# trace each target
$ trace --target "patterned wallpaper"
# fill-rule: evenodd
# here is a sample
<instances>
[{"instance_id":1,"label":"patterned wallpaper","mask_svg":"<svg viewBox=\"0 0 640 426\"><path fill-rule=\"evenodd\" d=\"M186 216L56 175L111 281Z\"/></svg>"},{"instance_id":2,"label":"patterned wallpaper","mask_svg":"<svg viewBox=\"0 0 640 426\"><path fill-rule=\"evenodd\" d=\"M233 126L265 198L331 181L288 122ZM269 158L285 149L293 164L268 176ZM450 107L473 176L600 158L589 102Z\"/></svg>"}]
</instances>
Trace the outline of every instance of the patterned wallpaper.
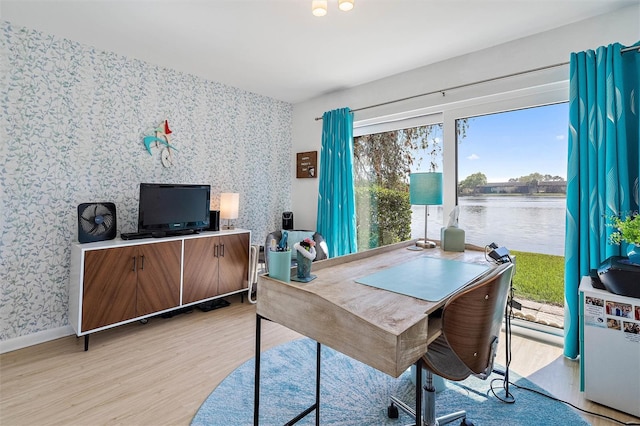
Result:
<instances>
[{"instance_id":1,"label":"patterned wallpaper","mask_svg":"<svg viewBox=\"0 0 640 426\"><path fill-rule=\"evenodd\" d=\"M290 209L291 175L289 164L292 157L291 123L292 105L173 70L120 56L2 21L0 43L1 146L0 151L0 284L0 341L67 325L70 245L77 241L77 205L84 202L111 201L116 204L118 231L136 231L139 182L211 184L216 206L221 192L240 192L240 215L236 226L252 230L253 242L260 242L268 232L279 227L281 212ZM162 167L158 150L151 157L145 149L141 139L167 118L169 122L177 165L167 169Z\"/></svg>"}]
</instances>

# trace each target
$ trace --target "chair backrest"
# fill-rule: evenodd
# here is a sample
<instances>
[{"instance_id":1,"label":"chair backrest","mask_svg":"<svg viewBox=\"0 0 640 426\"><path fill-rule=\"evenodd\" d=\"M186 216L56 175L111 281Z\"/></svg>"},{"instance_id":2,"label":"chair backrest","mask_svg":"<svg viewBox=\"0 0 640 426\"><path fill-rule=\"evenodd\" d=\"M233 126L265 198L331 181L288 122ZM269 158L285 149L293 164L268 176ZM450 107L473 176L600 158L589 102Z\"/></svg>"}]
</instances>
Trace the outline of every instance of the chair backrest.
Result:
<instances>
[{"instance_id":1,"label":"chair backrest","mask_svg":"<svg viewBox=\"0 0 640 426\"><path fill-rule=\"evenodd\" d=\"M442 324L443 334L451 349L468 369L476 375L483 377L491 373L498 343L498 339L504 317L513 271L513 264L505 263L494 268L456 294L451 297L444 307L442 315Z\"/></svg>"}]
</instances>

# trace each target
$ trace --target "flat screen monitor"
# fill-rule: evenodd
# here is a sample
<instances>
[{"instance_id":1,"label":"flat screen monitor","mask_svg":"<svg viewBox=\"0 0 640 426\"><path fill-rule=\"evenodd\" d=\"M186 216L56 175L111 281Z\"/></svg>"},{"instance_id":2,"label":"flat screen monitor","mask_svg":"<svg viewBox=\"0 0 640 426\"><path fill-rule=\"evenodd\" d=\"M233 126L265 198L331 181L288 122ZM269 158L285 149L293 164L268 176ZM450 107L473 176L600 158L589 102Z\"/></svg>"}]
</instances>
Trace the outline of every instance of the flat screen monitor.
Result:
<instances>
[{"instance_id":1,"label":"flat screen monitor","mask_svg":"<svg viewBox=\"0 0 640 426\"><path fill-rule=\"evenodd\" d=\"M163 232L176 234L190 232L196 232L208 228L210 220L209 216L210 204L210 185L140 183L138 228L138 232Z\"/></svg>"}]
</instances>

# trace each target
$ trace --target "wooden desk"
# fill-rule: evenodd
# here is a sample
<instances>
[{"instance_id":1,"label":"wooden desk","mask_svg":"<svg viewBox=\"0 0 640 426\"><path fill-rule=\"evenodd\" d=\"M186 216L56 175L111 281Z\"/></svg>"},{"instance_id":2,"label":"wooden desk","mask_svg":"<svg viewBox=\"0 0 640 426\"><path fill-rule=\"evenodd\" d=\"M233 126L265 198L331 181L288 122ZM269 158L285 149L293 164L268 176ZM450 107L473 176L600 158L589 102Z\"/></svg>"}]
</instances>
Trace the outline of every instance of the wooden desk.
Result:
<instances>
[{"instance_id":1,"label":"wooden desk","mask_svg":"<svg viewBox=\"0 0 640 426\"><path fill-rule=\"evenodd\" d=\"M394 377L399 376L422 357L428 346L441 333L439 319L428 316L445 305L446 299L431 302L357 283L356 279L409 261L425 255L447 259L486 264L483 252L445 252L438 249L411 251L405 248L412 243L405 242L394 245L313 263L312 273L318 277L309 283L285 282L273 279L266 275L259 276L257 290L257 311L258 321L256 338L259 342L259 318L269 319L353 358ZM258 364L259 348L258 342L256 348L256 364ZM257 367L256 384L259 385L259 367Z\"/></svg>"}]
</instances>

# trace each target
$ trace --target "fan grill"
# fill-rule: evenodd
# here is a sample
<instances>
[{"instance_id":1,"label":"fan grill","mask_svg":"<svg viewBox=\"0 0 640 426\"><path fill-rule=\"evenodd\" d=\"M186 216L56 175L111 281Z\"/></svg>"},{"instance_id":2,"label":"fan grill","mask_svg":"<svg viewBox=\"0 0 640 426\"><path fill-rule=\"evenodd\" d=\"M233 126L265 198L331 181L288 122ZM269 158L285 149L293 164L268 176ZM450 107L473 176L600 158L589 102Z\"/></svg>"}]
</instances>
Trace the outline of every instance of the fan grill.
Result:
<instances>
[{"instance_id":1,"label":"fan grill","mask_svg":"<svg viewBox=\"0 0 640 426\"><path fill-rule=\"evenodd\" d=\"M115 205L112 203L85 203L78 206L78 238L81 243L106 240L115 238L116 232L116 216Z\"/></svg>"}]
</instances>

